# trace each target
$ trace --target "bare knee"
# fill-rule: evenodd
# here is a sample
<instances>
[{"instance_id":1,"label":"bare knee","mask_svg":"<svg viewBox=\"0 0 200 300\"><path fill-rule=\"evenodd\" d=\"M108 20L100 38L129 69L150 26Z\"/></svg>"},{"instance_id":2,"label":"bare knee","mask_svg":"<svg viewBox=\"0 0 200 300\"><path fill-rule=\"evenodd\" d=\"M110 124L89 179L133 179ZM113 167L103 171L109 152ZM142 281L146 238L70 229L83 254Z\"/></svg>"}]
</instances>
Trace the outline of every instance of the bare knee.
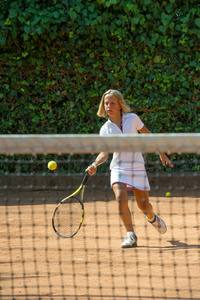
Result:
<instances>
[{"instance_id":1,"label":"bare knee","mask_svg":"<svg viewBox=\"0 0 200 300\"><path fill-rule=\"evenodd\" d=\"M146 213L148 211L149 205L149 201L147 199L143 198L141 199L137 199L137 204L140 210L144 213Z\"/></svg>"},{"instance_id":2,"label":"bare knee","mask_svg":"<svg viewBox=\"0 0 200 300\"><path fill-rule=\"evenodd\" d=\"M127 211L128 207L128 199L124 199L123 197L117 197L116 199L118 203L118 205L119 211L124 212L122 211Z\"/></svg>"},{"instance_id":3,"label":"bare knee","mask_svg":"<svg viewBox=\"0 0 200 300\"><path fill-rule=\"evenodd\" d=\"M128 197L126 189L124 185L122 184L115 184L113 187L113 188L115 195L116 200L118 203L119 212L120 211L126 211L128 207Z\"/></svg>"}]
</instances>

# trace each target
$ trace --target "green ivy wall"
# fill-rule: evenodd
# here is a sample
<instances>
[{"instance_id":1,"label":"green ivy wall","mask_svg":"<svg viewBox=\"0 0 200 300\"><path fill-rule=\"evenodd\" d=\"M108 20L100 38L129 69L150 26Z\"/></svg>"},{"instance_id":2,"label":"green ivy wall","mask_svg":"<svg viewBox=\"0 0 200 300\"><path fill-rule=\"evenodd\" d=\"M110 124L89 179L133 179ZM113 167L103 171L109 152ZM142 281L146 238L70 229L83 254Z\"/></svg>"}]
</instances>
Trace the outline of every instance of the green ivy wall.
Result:
<instances>
[{"instance_id":1,"label":"green ivy wall","mask_svg":"<svg viewBox=\"0 0 200 300\"><path fill-rule=\"evenodd\" d=\"M101 125L105 120L97 118L96 113L101 96L107 89L113 88L118 89L122 92L132 108L142 119L147 127L154 132L200 132L200 42L200 8L199 1L189 0L179 1L171 0L167 1L145 0L68 0L34 0L0 0L0 111L1 117L0 134L33 133L97 133Z\"/></svg>"}]
</instances>

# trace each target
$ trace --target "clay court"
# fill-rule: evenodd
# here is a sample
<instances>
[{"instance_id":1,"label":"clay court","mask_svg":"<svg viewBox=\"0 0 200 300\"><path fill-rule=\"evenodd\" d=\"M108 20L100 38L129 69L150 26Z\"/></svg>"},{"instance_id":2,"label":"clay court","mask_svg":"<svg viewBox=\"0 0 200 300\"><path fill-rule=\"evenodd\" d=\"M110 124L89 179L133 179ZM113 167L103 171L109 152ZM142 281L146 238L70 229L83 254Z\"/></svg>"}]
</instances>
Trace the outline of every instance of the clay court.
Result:
<instances>
[{"instance_id":1,"label":"clay court","mask_svg":"<svg viewBox=\"0 0 200 300\"><path fill-rule=\"evenodd\" d=\"M1 190L1 233L0 243L1 251L1 287L0 294L2 300L11 299L95 299L158 299L183 299L200 299L200 247L199 243L200 205L199 191L195 190L188 192L172 191L172 197L165 198L165 188L150 194L150 199L156 213L163 217L168 227L166 235L161 235L147 222L134 201L134 197L130 195L130 205L132 212L135 231L138 237L138 247L129 249L120 249L121 239L125 234L118 214L113 192L108 187L101 189L94 187L94 179L85 189L85 217L83 226L76 236L70 239L59 238L52 229L51 222L52 214L57 202L65 196L67 192L58 187L48 190L41 184L41 191L36 187L31 190L19 188Z\"/></svg>"}]
</instances>

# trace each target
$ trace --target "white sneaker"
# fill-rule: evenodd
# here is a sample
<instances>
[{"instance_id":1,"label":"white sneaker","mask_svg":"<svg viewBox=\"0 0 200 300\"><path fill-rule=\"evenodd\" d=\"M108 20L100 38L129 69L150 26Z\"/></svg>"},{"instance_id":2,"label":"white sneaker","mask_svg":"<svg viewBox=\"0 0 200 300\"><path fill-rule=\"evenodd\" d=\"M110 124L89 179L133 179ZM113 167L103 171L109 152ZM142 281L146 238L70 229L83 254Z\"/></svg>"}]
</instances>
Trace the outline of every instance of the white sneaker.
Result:
<instances>
[{"instance_id":1,"label":"white sneaker","mask_svg":"<svg viewBox=\"0 0 200 300\"><path fill-rule=\"evenodd\" d=\"M121 245L121 248L129 248L136 247L137 245L137 237L134 232L132 235L128 234L127 235Z\"/></svg>"},{"instance_id":2,"label":"white sneaker","mask_svg":"<svg viewBox=\"0 0 200 300\"><path fill-rule=\"evenodd\" d=\"M155 216L156 220L152 223L150 222L155 228L158 232L162 234L166 233L167 229L167 227L164 221L156 215Z\"/></svg>"}]
</instances>

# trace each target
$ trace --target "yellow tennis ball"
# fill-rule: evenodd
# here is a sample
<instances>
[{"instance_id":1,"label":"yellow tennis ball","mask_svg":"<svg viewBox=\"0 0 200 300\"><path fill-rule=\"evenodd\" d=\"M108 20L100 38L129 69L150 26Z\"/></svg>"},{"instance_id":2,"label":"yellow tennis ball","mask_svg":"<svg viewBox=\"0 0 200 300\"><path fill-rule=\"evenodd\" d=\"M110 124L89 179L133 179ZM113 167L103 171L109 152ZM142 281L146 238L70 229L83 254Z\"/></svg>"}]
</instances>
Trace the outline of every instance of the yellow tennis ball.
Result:
<instances>
[{"instance_id":1,"label":"yellow tennis ball","mask_svg":"<svg viewBox=\"0 0 200 300\"><path fill-rule=\"evenodd\" d=\"M167 192L166 195L166 197L171 197L171 193L169 192Z\"/></svg>"},{"instance_id":2,"label":"yellow tennis ball","mask_svg":"<svg viewBox=\"0 0 200 300\"><path fill-rule=\"evenodd\" d=\"M51 170L55 170L57 167L57 163L54 161L50 161L48 164L48 168Z\"/></svg>"}]
</instances>

